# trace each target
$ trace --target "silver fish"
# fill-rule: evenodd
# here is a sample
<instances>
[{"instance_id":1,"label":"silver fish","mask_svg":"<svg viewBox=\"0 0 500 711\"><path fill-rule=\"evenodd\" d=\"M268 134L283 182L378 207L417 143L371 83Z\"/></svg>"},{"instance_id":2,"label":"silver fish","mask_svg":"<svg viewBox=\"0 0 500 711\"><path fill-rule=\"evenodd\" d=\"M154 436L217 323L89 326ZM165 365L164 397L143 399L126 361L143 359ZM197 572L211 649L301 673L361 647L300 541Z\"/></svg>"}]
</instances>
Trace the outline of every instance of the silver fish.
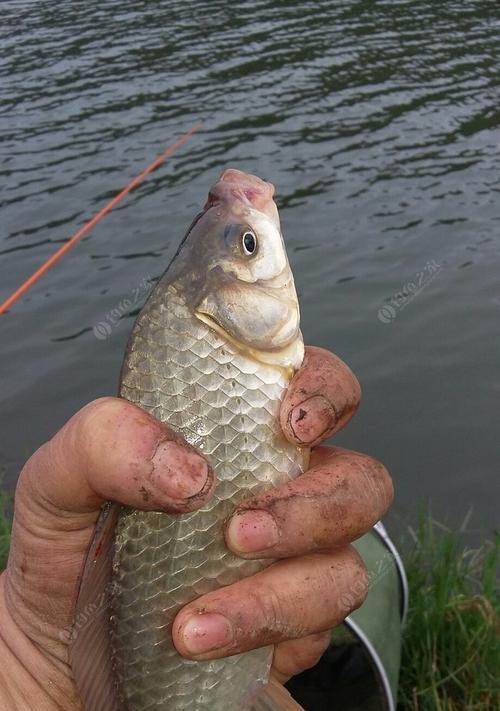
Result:
<instances>
[{"instance_id":1,"label":"silver fish","mask_svg":"<svg viewBox=\"0 0 500 711\"><path fill-rule=\"evenodd\" d=\"M108 558L112 563L110 596L111 622L106 650L110 651L116 708L132 711L221 711L249 708L268 678L272 649L264 648L214 661L194 662L181 657L174 647L170 631L174 617L181 607L203 594L257 572L271 561L246 561L229 552L224 543L223 523L240 501L296 477L307 465L309 451L286 442L278 423L280 402L293 374L302 362L304 350L299 325L299 309L294 283L284 247L272 184L233 169L225 171L210 192L205 208L194 221L168 269L154 289L136 321L126 350L119 394L174 428L209 458L218 479L214 497L201 509L189 514L173 515L122 509L107 520L107 540L115 543ZM81 694L89 711L101 706L87 681ZM101 707L111 709L109 700Z\"/></svg>"}]
</instances>

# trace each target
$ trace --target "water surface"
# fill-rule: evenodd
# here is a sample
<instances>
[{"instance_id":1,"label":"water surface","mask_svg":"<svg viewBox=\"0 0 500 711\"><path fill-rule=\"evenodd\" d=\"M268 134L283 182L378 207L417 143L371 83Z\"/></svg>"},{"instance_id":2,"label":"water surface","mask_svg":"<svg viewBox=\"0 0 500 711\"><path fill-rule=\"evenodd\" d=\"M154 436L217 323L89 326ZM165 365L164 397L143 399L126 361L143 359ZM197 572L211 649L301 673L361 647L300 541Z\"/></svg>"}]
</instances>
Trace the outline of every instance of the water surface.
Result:
<instances>
[{"instance_id":1,"label":"water surface","mask_svg":"<svg viewBox=\"0 0 500 711\"><path fill-rule=\"evenodd\" d=\"M301 302L306 341L333 349L352 366L362 382L365 397L358 417L338 439L341 444L374 454L391 468L397 488L395 511L404 521L413 515L418 500L431 499L435 516L458 522L473 505L472 527L493 526L497 512L498 470L500 198L500 69L499 65L500 5L496 0L354 2L153 2L5 2L0 37L0 300L6 296L117 191L178 136L202 118L204 129L101 223L0 322L1 414L0 459L11 487L25 458L77 409L96 396L115 393L121 357L134 316L147 294L147 285L160 275L220 170L231 165L260 175L276 183L283 226Z\"/></svg>"}]
</instances>

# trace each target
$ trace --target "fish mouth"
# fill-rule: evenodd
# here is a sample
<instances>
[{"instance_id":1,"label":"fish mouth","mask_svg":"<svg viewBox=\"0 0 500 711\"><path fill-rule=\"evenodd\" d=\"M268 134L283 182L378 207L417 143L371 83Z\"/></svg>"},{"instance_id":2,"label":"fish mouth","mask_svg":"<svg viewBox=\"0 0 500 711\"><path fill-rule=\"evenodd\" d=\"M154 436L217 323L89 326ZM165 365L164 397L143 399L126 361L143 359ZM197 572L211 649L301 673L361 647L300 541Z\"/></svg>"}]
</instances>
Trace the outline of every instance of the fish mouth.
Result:
<instances>
[{"instance_id":1,"label":"fish mouth","mask_svg":"<svg viewBox=\"0 0 500 711\"><path fill-rule=\"evenodd\" d=\"M283 370L287 378L291 378L302 362L304 355L304 347L300 331L297 331L298 336L286 345L269 351L253 348L231 334L219 323L215 317L203 311L195 311L195 317L232 345L238 351L247 357L249 357L256 361L277 367Z\"/></svg>"},{"instance_id":2,"label":"fish mouth","mask_svg":"<svg viewBox=\"0 0 500 711\"><path fill-rule=\"evenodd\" d=\"M279 228L279 218L277 208L273 199L275 189L272 184L254 175L235 169L226 169L209 192L205 210L221 205L226 206L231 209L245 207L255 209L264 214Z\"/></svg>"},{"instance_id":3,"label":"fish mouth","mask_svg":"<svg viewBox=\"0 0 500 711\"><path fill-rule=\"evenodd\" d=\"M195 310L194 315L202 322L206 324L210 328L232 344L241 352L247 352L251 350L244 342L236 338L218 322L218 320L212 315L203 310Z\"/></svg>"}]
</instances>

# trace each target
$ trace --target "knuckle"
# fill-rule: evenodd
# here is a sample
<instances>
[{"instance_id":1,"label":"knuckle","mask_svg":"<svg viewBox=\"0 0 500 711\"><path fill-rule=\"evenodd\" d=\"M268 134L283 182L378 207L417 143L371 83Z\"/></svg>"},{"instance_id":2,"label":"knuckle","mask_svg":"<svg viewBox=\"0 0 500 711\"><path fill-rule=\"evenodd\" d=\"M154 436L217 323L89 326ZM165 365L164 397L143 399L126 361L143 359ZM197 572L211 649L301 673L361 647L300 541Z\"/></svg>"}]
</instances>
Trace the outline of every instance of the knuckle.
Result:
<instances>
[{"instance_id":1,"label":"knuckle","mask_svg":"<svg viewBox=\"0 0 500 711\"><path fill-rule=\"evenodd\" d=\"M28 459L22 468L17 481L15 501L16 508L27 499L33 499L40 479L40 473L44 470L47 461L50 457L51 442L49 441L41 445Z\"/></svg>"},{"instance_id":2,"label":"knuckle","mask_svg":"<svg viewBox=\"0 0 500 711\"><path fill-rule=\"evenodd\" d=\"M36 449L26 461L23 466L17 482L21 483L23 479L29 476L31 471L39 469L42 463L47 457L48 451L50 448L51 441L49 440Z\"/></svg>"},{"instance_id":3,"label":"knuckle","mask_svg":"<svg viewBox=\"0 0 500 711\"><path fill-rule=\"evenodd\" d=\"M368 571L361 557L354 548L351 548L352 564L352 587L354 603L355 605L353 609L357 609L364 601L368 595L369 587L369 578Z\"/></svg>"},{"instance_id":4,"label":"knuckle","mask_svg":"<svg viewBox=\"0 0 500 711\"><path fill-rule=\"evenodd\" d=\"M369 457L367 462L366 471L366 475L370 483L372 490L380 504L384 512L387 509L393 500L394 492L392 480L385 466L376 459Z\"/></svg>"},{"instance_id":5,"label":"knuckle","mask_svg":"<svg viewBox=\"0 0 500 711\"><path fill-rule=\"evenodd\" d=\"M295 599L293 602L293 615L288 614L289 605L287 604L285 592L281 587L279 591L273 586L268 586L263 590L258 603L259 610L258 614L261 624L261 630L269 637L269 641L276 641L284 639L292 639L303 636L306 632L301 614Z\"/></svg>"},{"instance_id":6,"label":"knuckle","mask_svg":"<svg viewBox=\"0 0 500 711\"><path fill-rule=\"evenodd\" d=\"M377 462L377 466L375 475L378 481L379 487L384 504L384 508L387 509L392 504L394 497L394 488L391 476L385 467L385 466Z\"/></svg>"},{"instance_id":7,"label":"knuckle","mask_svg":"<svg viewBox=\"0 0 500 711\"><path fill-rule=\"evenodd\" d=\"M282 603L279 595L273 587L268 587L261 591L261 595L258 595L256 599L259 618L261 622L261 627L272 632L281 632L283 625L283 616Z\"/></svg>"},{"instance_id":8,"label":"knuckle","mask_svg":"<svg viewBox=\"0 0 500 711\"><path fill-rule=\"evenodd\" d=\"M65 462L77 462L80 473L88 481L98 472L102 471L103 463L114 461L112 456L117 456L121 449L118 445L122 436L121 427L137 415L138 409L135 405L123 399L111 397L103 397L90 402L72 416L48 443L50 454L54 461L58 462L61 469L65 466ZM146 413L142 413L144 417L149 417Z\"/></svg>"},{"instance_id":9,"label":"knuckle","mask_svg":"<svg viewBox=\"0 0 500 711\"><path fill-rule=\"evenodd\" d=\"M70 419L59 433L67 446L84 454L85 452L93 459L102 457L104 453L118 452L117 445L127 443L129 449L133 449L136 443L144 442L144 447L151 439L156 441L163 430L162 425L151 416L136 405L122 398L105 397L96 400L85 406Z\"/></svg>"},{"instance_id":10,"label":"knuckle","mask_svg":"<svg viewBox=\"0 0 500 711\"><path fill-rule=\"evenodd\" d=\"M102 397L91 402L86 405L69 420L66 427L75 429L78 434L86 435L90 428L94 434L96 430L100 431L104 428L107 427L117 419L125 417L130 413L136 410L136 406L123 399L111 397Z\"/></svg>"},{"instance_id":11,"label":"knuckle","mask_svg":"<svg viewBox=\"0 0 500 711\"><path fill-rule=\"evenodd\" d=\"M351 401L356 404L360 402L362 398L362 388L360 382L354 373L348 368L350 377L352 390L350 394L351 394Z\"/></svg>"},{"instance_id":12,"label":"knuckle","mask_svg":"<svg viewBox=\"0 0 500 711\"><path fill-rule=\"evenodd\" d=\"M354 548L351 546L345 550L345 564L349 571L347 578L344 584L345 588L339 597L339 605L342 617L345 617L360 607L368 595L369 587L369 577L367 569L363 561L360 556Z\"/></svg>"},{"instance_id":13,"label":"knuckle","mask_svg":"<svg viewBox=\"0 0 500 711\"><path fill-rule=\"evenodd\" d=\"M384 465L374 458L368 455L359 453L353 453L352 462L358 471L362 488L366 495L372 501L377 502L378 518L389 508L394 496L394 490L391 477Z\"/></svg>"}]
</instances>

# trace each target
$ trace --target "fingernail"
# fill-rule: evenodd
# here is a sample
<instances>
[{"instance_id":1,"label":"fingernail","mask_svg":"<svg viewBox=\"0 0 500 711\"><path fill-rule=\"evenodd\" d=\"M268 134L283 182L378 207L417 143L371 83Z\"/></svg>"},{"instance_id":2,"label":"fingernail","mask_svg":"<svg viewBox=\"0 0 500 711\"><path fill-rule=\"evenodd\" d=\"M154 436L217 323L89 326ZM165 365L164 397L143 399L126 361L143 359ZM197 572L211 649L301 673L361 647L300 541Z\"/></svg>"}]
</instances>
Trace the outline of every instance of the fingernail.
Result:
<instances>
[{"instance_id":1,"label":"fingernail","mask_svg":"<svg viewBox=\"0 0 500 711\"><path fill-rule=\"evenodd\" d=\"M207 482L209 471L208 464L202 457L173 441L164 441L159 444L152 459L154 470L156 475L155 479L158 486L170 497L176 499L187 499L200 493L203 489Z\"/></svg>"},{"instance_id":2,"label":"fingernail","mask_svg":"<svg viewBox=\"0 0 500 711\"><path fill-rule=\"evenodd\" d=\"M197 655L227 646L233 641L233 631L232 626L228 619L222 615L217 613L206 613L191 617L184 626L181 635L187 652L192 655Z\"/></svg>"},{"instance_id":3,"label":"fingernail","mask_svg":"<svg viewBox=\"0 0 500 711\"><path fill-rule=\"evenodd\" d=\"M330 429L334 427L336 420L336 414L332 404L326 398L321 395L317 395L310 398L294 408L291 413L290 420L290 425L298 441L305 443L311 443L323 435Z\"/></svg>"},{"instance_id":4,"label":"fingernail","mask_svg":"<svg viewBox=\"0 0 500 711\"><path fill-rule=\"evenodd\" d=\"M279 529L272 515L265 511L252 510L241 513L237 513L232 516L226 529L226 539L229 546L233 551L242 553L249 552L263 551L279 543Z\"/></svg>"}]
</instances>

